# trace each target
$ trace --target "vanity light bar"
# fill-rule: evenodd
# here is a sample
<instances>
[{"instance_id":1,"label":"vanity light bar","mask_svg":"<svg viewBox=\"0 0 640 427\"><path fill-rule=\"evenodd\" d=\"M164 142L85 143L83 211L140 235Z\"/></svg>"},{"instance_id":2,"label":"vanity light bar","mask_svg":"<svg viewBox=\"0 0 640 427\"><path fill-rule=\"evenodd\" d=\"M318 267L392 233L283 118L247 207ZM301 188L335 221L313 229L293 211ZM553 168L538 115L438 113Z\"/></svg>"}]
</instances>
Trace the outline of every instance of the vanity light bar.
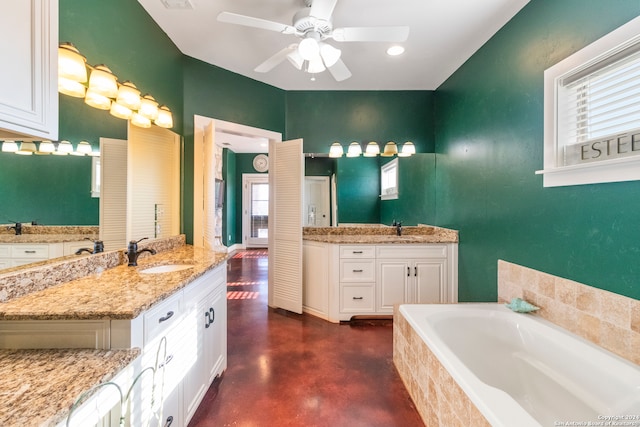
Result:
<instances>
[{"instance_id":1,"label":"vanity light bar","mask_svg":"<svg viewBox=\"0 0 640 427\"><path fill-rule=\"evenodd\" d=\"M87 105L99 109L107 110L115 117L131 121L132 124L141 127L150 127L152 123L164 128L173 128L173 120L171 110L164 105L159 107L158 102L149 94L142 96L136 86L130 81L119 83L117 78L106 65L102 64L94 66L87 64L86 59L72 43L64 42L59 45L58 76L59 74L58 89L59 93L75 97L84 98ZM87 70L91 71L87 79Z\"/></svg>"},{"instance_id":2,"label":"vanity light bar","mask_svg":"<svg viewBox=\"0 0 640 427\"><path fill-rule=\"evenodd\" d=\"M1 152L18 154L23 155L48 155L50 154L64 156L68 155L81 156L100 156L100 151L94 151L90 143L86 141L80 141L76 146L75 151L71 142L64 140L57 142L46 140L40 141L36 146L36 141L22 141L4 140L2 144Z\"/></svg>"},{"instance_id":3,"label":"vanity light bar","mask_svg":"<svg viewBox=\"0 0 640 427\"><path fill-rule=\"evenodd\" d=\"M359 143L355 141L350 143L347 152L347 157L359 157L360 155L364 155L364 157L375 157L379 155L383 157L390 157L394 156L403 157L408 157L416 153L415 145L410 141L405 142L402 146L401 151L398 151L398 147L396 143L392 141L387 142L384 147L384 149L381 153L377 142L372 141L367 144L364 153ZM343 156L344 150L341 144L337 142L332 143L329 152L329 157L334 158L338 158Z\"/></svg>"}]
</instances>

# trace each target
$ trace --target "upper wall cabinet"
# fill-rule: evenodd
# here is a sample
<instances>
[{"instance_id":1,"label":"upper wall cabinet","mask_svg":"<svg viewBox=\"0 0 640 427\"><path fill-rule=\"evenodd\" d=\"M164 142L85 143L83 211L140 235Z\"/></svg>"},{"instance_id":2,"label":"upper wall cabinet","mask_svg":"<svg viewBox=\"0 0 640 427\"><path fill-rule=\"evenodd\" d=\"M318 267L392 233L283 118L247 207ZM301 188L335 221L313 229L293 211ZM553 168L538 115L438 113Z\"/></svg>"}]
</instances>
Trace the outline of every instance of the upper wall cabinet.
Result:
<instances>
[{"instance_id":1,"label":"upper wall cabinet","mask_svg":"<svg viewBox=\"0 0 640 427\"><path fill-rule=\"evenodd\" d=\"M57 52L58 44L58 0L1 0L0 5L0 79L0 139L40 139L57 140L58 136Z\"/></svg>"}]
</instances>

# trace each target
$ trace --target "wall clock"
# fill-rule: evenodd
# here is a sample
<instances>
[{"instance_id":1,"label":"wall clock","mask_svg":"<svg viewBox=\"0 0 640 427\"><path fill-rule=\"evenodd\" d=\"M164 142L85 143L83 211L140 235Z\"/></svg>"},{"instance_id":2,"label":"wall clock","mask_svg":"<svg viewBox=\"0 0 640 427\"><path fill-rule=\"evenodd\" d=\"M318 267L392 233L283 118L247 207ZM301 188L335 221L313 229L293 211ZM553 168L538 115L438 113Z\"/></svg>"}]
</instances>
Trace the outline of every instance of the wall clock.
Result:
<instances>
[{"instance_id":1,"label":"wall clock","mask_svg":"<svg viewBox=\"0 0 640 427\"><path fill-rule=\"evenodd\" d=\"M259 154L254 157L253 162L253 166L256 171L261 172L266 172L268 169L269 163L268 156L265 154Z\"/></svg>"}]
</instances>

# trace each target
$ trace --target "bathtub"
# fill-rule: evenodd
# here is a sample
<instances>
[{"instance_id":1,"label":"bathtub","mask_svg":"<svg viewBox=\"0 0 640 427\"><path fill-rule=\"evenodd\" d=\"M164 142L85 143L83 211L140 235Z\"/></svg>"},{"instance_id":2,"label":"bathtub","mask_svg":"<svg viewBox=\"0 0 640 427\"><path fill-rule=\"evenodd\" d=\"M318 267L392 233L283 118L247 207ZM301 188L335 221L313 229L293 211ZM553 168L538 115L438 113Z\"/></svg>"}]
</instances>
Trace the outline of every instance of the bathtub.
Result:
<instances>
[{"instance_id":1,"label":"bathtub","mask_svg":"<svg viewBox=\"0 0 640 427\"><path fill-rule=\"evenodd\" d=\"M401 305L399 311L467 396L470 401L492 426L519 427L533 426L602 425L623 425L640 426L640 367L605 350L543 319L531 315L514 313L501 304L467 304Z\"/></svg>"}]
</instances>

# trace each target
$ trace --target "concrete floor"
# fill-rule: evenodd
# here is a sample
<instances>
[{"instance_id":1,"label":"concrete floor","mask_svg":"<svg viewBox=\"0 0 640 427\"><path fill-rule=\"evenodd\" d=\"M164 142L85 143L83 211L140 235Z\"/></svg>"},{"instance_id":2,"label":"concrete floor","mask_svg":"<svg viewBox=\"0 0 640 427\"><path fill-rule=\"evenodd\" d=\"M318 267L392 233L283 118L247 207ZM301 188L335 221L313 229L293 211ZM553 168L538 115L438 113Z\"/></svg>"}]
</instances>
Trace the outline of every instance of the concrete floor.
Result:
<instances>
[{"instance_id":1,"label":"concrete floor","mask_svg":"<svg viewBox=\"0 0 640 427\"><path fill-rule=\"evenodd\" d=\"M264 250L240 251L229 262L228 287L228 367L221 380L212 385L189 426L193 427L228 426L254 427L269 426L302 426L361 427L424 426L394 367L392 360L392 327L389 323L380 325L362 324L358 326L333 324L309 315L297 315L267 308L267 256Z\"/></svg>"}]
</instances>

